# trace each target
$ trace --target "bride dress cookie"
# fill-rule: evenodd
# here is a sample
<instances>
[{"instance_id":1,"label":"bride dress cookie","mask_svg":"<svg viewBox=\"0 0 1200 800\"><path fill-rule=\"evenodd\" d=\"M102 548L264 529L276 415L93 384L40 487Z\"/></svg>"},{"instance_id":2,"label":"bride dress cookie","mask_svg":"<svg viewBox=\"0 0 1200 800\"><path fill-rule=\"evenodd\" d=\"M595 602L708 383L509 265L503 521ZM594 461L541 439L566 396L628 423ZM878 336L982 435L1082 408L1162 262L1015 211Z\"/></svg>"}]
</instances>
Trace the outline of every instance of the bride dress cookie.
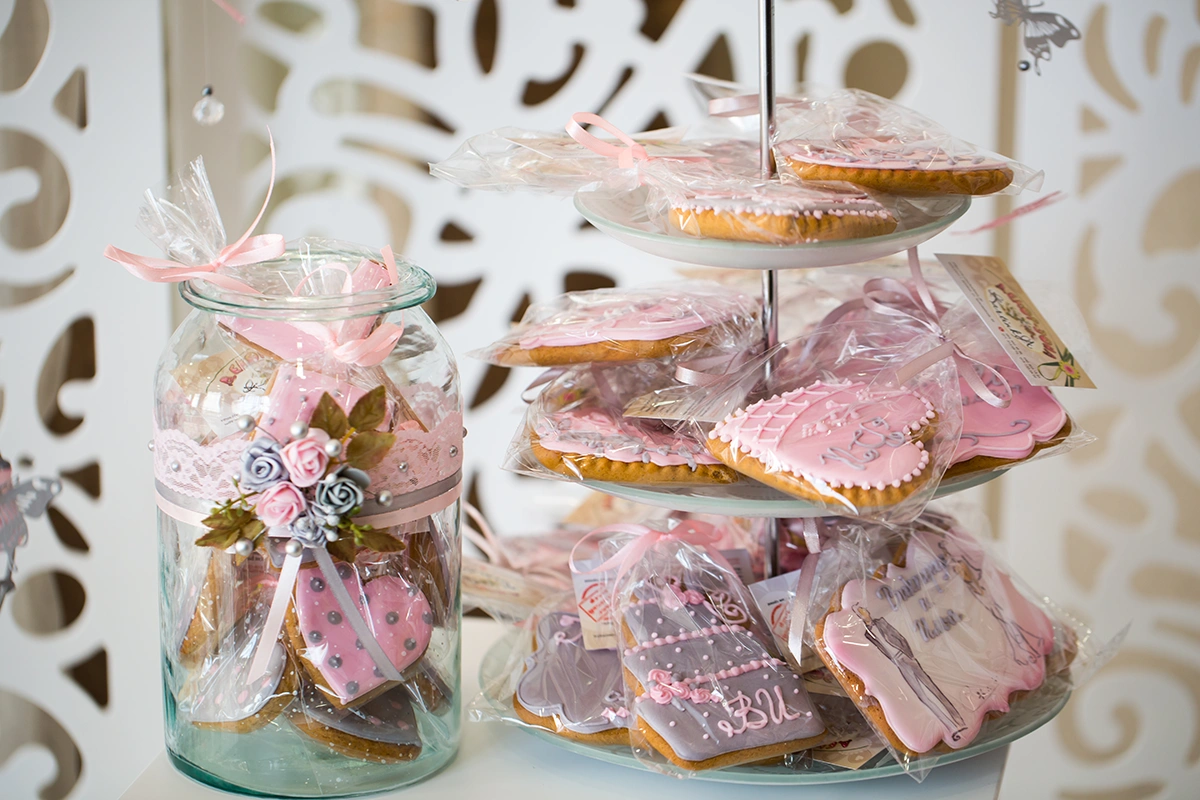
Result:
<instances>
[{"instance_id":1,"label":"bride dress cookie","mask_svg":"<svg viewBox=\"0 0 1200 800\"><path fill-rule=\"evenodd\" d=\"M341 755L361 760L387 764L411 761L421 754L422 744L410 699L404 687L396 687L354 708L340 708L331 703L324 693L309 681L301 679L299 700L288 709L288 720L302 733Z\"/></svg>"},{"instance_id":2,"label":"bride dress cookie","mask_svg":"<svg viewBox=\"0 0 1200 800\"><path fill-rule=\"evenodd\" d=\"M1015 366L994 366L1007 382L1011 392L1009 405L1005 408L996 408L981 400L961 377L960 388L963 406L963 426L958 445L946 477L1007 467L1031 456L1037 451L1061 441L1069 434L1071 426L1065 411L1047 387L1032 386ZM988 386L1000 390L999 382L989 374L981 374Z\"/></svg>"},{"instance_id":3,"label":"bride dress cookie","mask_svg":"<svg viewBox=\"0 0 1200 800\"><path fill-rule=\"evenodd\" d=\"M1046 614L1017 591L1009 577L989 562L980 548L964 536L917 531L895 562L880 569L873 578L848 581L836 594L830 611L815 627L815 645L821 657L872 722L894 748L913 757L936 750L964 748L976 738L985 719L1005 714L1016 697L1042 685L1047 673L1047 658L1055 648L1054 629Z\"/></svg>"},{"instance_id":4,"label":"bride dress cookie","mask_svg":"<svg viewBox=\"0 0 1200 800\"><path fill-rule=\"evenodd\" d=\"M533 653L527 658L514 695L513 704L517 715L526 722L546 729L572 740L600 744L628 744L627 717L620 659L614 650L587 650L582 642L582 632L578 614L557 612L545 616L540 620L535 637Z\"/></svg>"},{"instance_id":5,"label":"bride dress cookie","mask_svg":"<svg viewBox=\"0 0 1200 800\"><path fill-rule=\"evenodd\" d=\"M973 152L955 155L933 141L902 142L866 137L844 138L828 144L799 141L786 142L777 147L777 151L800 178L815 181L845 181L869 189L901 195L986 195L1000 191L1013 182L1013 169L1004 160Z\"/></svg>"},{"instance_id":6,"label":"bride dress cookie","mask_svg":"<svg viewBox=\"0 0 1200 800\"><path fill-rule=\"evenodd\" d=\"M667 586L654 597L633 600L623 611L623 662L627 682L634 697L631 713L648 744L677 766L692 770L711 769L764 760L811 747L821 740L825 726L810 701L801 678L771 652L748 611L720 590L705 594L696 590Z\"/></svg>"},{"instance_id":7,"label":"bride dress cookie","mask_svg":"<svg viewBox=\"0 0 1200 800\"><path fill-rule=\"evenodd\" d=\"M286 619L286 631L293 650L318 688L338 708L360 704L385 688L385 678L357 637L319 569L301 569L297 580L294 599ZM345 563L337 563L337 570L351 598L385 654L401 673L423 655L431 636L433 617L428 600L420 590L403 578L389 575L363 582L355 569Z\"/></svg>"},{"instance_id":8,"label":"bride dress cookie","mask_svg":"<svg viewBox=\"0 0 1200 800\"><path fill-rule=\"evenodd\" d=\"M828 383L819 381L804 388L791 391L758 402L727 417L710 431L707 445L714 456L740 472L790 494L827 503L835 494L858 508L897 504L923 484L930 471L930 458L922 439L932 433L936 414L931 403L909 388L878 388L859 381Z\"/></svg>"},{"instance_id":9,"label":"bride dress cookie","mask_svg":"<svg viewBox=\"0 0 1200 800\"><path fill-rule=\"evenodd\" d=\"M888 234L895 230L897 223L887 209L864 193L825 191L784 186L762 186L748 192L700 194L681 199L671 199L667 220L671 229L695 237L784 245L861 238Z\"/></svg>"},{"instance_id":10,"label":"bride dress cookie","mask_svg":"<svg viewBox=\"0 0 1200 800\"><path fill-rule=\"evenodd\" d=\"M635 483L732 483L738 480L738 474L709 453L704 445L686 432L673 430L654 420L628 418L594 405L584 405L542 415L534 424L530 436L532 452L541 464L554 472L574 478Z\"/></svg>"}]
</instances>

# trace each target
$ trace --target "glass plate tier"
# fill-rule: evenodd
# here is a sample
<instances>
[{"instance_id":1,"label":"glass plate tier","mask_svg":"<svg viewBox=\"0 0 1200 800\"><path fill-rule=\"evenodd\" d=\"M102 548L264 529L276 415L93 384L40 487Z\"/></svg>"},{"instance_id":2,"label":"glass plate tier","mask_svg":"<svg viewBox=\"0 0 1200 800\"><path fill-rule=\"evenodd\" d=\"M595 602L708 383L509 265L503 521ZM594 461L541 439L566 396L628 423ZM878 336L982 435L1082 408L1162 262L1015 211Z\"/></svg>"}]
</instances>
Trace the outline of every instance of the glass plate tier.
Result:
<instances>
[{"instance_id":1,"label":"glass plate tier","mask_svg":"<svg viewBox=\"0 0 1200 800\"><path fill-rule=\"evenodd\" d=\"M938 767L962 761L1002 747L1037 730L1055 717L1069 700L1070 690L1066 681L1053 678L1014 704L1010 712L985 723L975 742L968 746L939 756L933 766ZM814 761L803 766L771 765L748 765L696 772L691 779L735 784L782 785L804 785L840 783L870 780L904 774L904 768L882 752L873 762L855 771ZM572 741L541 728L523 725L521 729L533 736L568 751L605 762L645 771L652 771L650 766L638 760L628 745L595 745ZM486 653L480 667L480 686L494 687L508 685L505 673L513 649L520 639L519 633L511 633L499 639ZM490 701L496 714L507 719L517 719L509 694L505 702Z\"/></svg>"},{"instance_id":2,"label":"glass plate tier","mask_svg":"<svg viewBox=\"0 0 1200 800\"><path fill-rule=\"evenodd\" d=\"M970 206L970 198L965 196L945 197L931 202L930 208L936 210L935 215L912 210L903 216L897 230L887 235L855 239L787 245L777 245L690 237L678 232L668 233L646 215L643 192L635 191L622 196L611 197L589 193L578 193L575 198L576 209L598 229L626 244L651 254L690 264L727 268L754 269L780 269L819 268L858 263L892 255L923 243L947 228L962 216Z\"/></svg>"},{"instance_id":3,"label":"glass plate tier","mask_svg":"<svg viewBox=\"0 0 1200 800\"><path fill-rule=\"evenodd\" d=\"M657 486L646 484L627 484L603 481L587 480L581 482L589 488L622 499L683 512L720 514L726 516L786 518L837 516L839 512L834 508L791 496L756 481L746 479L734 484L681 484ZM966 476L955 480L942 481L935 495L941 497L979 486L1000 476L1005 470L995 470ZM851 509L846 509L842 514L849 514Z\"/></svg>"}]
</instances>

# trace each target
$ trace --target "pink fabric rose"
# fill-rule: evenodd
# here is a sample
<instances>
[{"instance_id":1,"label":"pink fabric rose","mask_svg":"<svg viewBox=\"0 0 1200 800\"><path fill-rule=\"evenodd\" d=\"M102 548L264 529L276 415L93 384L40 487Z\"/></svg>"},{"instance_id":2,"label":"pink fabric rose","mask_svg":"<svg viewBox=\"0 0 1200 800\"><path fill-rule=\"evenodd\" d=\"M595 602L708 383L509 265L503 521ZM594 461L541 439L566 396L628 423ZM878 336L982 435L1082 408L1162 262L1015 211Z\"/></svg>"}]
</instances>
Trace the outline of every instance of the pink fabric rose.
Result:
<instances>
[{"instance_id":1,"label":"pink fabric rose","mask_svg":"<svg viewBox=\"0 0 1200 800\"><path fill-rule=\"evenodd\" d=\"M284 446L281 452L282 461L290 476L291 482L297 487L308 487L314 485L324 474L329 460L324 448L331 438L325 431L314 428L307 435Z\"/></svg>"},{"instance_id":2,"label":"pink fabric rose","mask_svg":"<svg viewBox=\"0 0 1200 800\"><path fill-rule=\"evenodd\" d=\"M306 501L300 490L291 483L280 482L263 491L258 497L256 504L256 514L266 527L281 527L292 523L307 507Z\"/></svg>"}]
</instances>

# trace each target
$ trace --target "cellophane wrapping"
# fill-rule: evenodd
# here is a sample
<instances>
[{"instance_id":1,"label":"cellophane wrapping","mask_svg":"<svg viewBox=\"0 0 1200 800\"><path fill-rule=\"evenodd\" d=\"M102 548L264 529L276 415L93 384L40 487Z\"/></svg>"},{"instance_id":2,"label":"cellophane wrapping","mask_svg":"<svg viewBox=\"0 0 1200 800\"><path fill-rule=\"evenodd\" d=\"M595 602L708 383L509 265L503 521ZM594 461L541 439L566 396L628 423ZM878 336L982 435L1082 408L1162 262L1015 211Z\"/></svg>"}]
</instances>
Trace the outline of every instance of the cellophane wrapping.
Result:
<instances>
[{"instance_id":1,"label":"cellophane wrapping","mask_svg":"<svg viewBox=\"0 0 1200 800\"><path fill-rule=\"evenodd\" d=\"M736 349L751 347L761 339L760 300L709 282L687 281L667 285L568 292L546 302L531 304L518 324L495 343L468 354L498 366L557 366L606 361L628 361L650 358L679 357L713 348Z\"/></svg>"},{"instance_id":2,"label":"cellophane wrapping","mask_svg":"<svg viewBox=\"0 0 1200 800\"><path fill-rule=\"evenodd\" d=\"M805 180L845 180L875 191L914 196L950 194L979 195L1041 189L1042 173L1012 159L987 152L956 137L929 118L894 101L857 89L816 90L781 104L774 146L777 163Z\"/></svg>"},{"instance_id":3,"label":"cellophane wrapping","mask_svg":"<svg viewBox=\"0 0 1200 800\"><path fill-rule=\"evenodd\" d=\"M1117 650L1124 632L1108 642L1098 642L1090 630L1022 582L979 536L972 535L947 514L931 510L909 525L892 528L869 526L847 529L821 550L808 604L806 639L894 757L914 777L920 779L946 755L1036 725L1058 712L1071 690L1092 675Z\"/></svg>"}]
</instances>

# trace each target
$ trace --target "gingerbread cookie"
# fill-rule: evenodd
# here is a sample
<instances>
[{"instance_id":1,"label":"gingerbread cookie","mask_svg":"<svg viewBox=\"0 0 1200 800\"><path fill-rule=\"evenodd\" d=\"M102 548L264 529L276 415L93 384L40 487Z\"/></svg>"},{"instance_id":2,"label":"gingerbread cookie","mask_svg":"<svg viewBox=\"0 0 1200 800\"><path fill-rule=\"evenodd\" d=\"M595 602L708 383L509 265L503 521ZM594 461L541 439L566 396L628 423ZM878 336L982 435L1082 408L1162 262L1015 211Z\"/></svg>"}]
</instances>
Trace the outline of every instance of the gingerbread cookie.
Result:
<instances>
[{"instance_id":1,"label":"gingerbread cookie","mask_svg":"<svg viewBox=\"0 0 1200 800\"><path fill-rule=\"evenodd\" d=\"M522 720L572 740L597 744L628 744L627 717L620 659L613 650L588 650L581 641L582 633L578 614L557 612L545 615L539 622L534 641L534 652L527 658L513 698L514 710Z\"/></svg>"},{"instance_id":2,"label":"gingerbread cookie","mask_svg":"<svg viewBox=\"0 0 1200 800\"><path fill-rule=\"evenodd\" d=\"M324 575L316 568L303 568L298 575L293 603L289 608L285 625L290 645L316 686L338 708L359 704L388 688L385 678L344 616L344 611L327 585ZM419 660L430 640L433 618L427 599L418 588L402 578L390 575L363 582L355 568L338 562L337 570L353 602L385 654L398 671L403 671Z\"/></svg>"},{"instance_id":3,"label":"gingerbread cookie","mask_svg":"<svg viewBox=\"0 0 1200 800\"><path fill-rule=\"evenodd\" d=\"M1001 365L994 367L1006 381L1011 391L1009 405L1005 408L995 408L979 398L964 379L960 378L960 389L963 406L963 425L958 445L946 477L950 478L971 473L1008 467L1064 440L1072 428L1065 411L1047 387L1032 386L1014 365ZM1004 388L989 372L980 375L995 392Z\"/></svg>"},{"instance_id":4,"label":"gingerbread cookie","mask_svg":"<svg viewBox=\"0 0 1200 800\"><path fill-rule=\"evenodd\" d=\"M868 237L888 234L895 230L897 222L884 207L864 194L855 193L837 194L830 191L826 196L810 198L803 195L791 200L785 190L768 195L699 196L672 201L667 216L669 226L674 230L695 237L784 245Z\"/></svg>"},{"instance_id":5,"label":"gingerbread cookie","mask_svg":"<svg viewBox=\"0 0 1200 800\"><path fill-rule=\"evenodd\" d=\"M420 756L422 744L411 702L404 688L396 687L354 708L341 708L331 703L325 693L308 680L302 680L298 702L292 705L288 712L288 720L302 733L341 755L361 760L387 764L411 761Z\"/></svg>"},{"instance_id":6,"label":"gingerbread cookie","mask_svg":"<svg viewBox=\"0 0 1200 800\"><path fill-rule=\"evenodd\" d=\"M819 381L804 388L777 395L736 412L714 427L707 438L710 451L720 460L744 474L793 495L822 502L843 498L856 508L891 505L900 502L923 485L930 472L930 457L922 440L932 434L936 415L931 403L910 389L872 387L863 382L825 383Z\"/></svg>"},{"instance_id":7,"label":"gingerbread cookie","mask_svg":"<svg viewBox=\"0 0 1200 800\"><path fill-rule=\"evenodd\" d=\"M1002 190L1013 181L1014 173L1009 164L1001 159L972 152L957 154L949 152L937 143L928 141L903 142L865 137L843 139L827 144L798 141L785 142L777 147L777 152L798 176L808 181L845 181L868 189L901 195L919 196L936 195L988 195Z\"/></svg>"},{"instance_id":8,"label":"gingerbread cookie","mask_svg":"<svg viewBox=\"0 0 1200 800\"><path fill-rule=\"evenodd\" d=\"M631 708L638 730L648 744L677 766L692 770L711 769L761 761L811 747L821 740L825 726L811 704L800 677L786 663L773 655L747 609L732 600L729 592L703 592L671 586L659 590L656 597L635 598L622 612L624 642L622 661L634 699Z\"/></svg>"},{"instance_id":9,"label":"gingerbread cookie","mask_svg":"<svg viewBox=\"0 0 1200 800\"><path fill-rule=\"evenodd\" d=\"M975 740L985 719L1007 713L1015 698L1042 685L1055 641L1053 625L1045 613L1016 590L1009 577L989 562L981 548L964 536L921 531L913 533L895 563L881 568L873 578L848 581L836 594L829 613L815 626L815 645L820 656L877 729L895 749L912 757L946 748L961 749Z\"/></svg>"},{"instance_id":10,"label":"gingerbread cookie","mask_svg":"<svg viewBox=\"0 0 1200 800\"><path fill-rule=\"evenodd\" d=\"M274 577L268 573L265 558L256 553L245 559L227 553L206 548L191 548L192 556L206 559L203 581L186 587L178 611L182 630L179 647L180 662L188 666L194 666L204 661L229 634L233 629L259 602L263 586L273 585Z\"/></svg>"},{"instance_id":11,"label":"gingerbread cookie","mask_svg":"<svg viewBox=\"0 0 1200 800\"><path fill-rule=\"evenodd\" d=\"M656 420L623 417L596 404L584 404L541 415L534 423L530 436L531 450L539 462L548 469L573 478L634 483L732 483L738 480L738 474L711 455L703 444L685 431L674 431Z\"/></svg>"},{"instance_id":12,"label":"gingerbread cookie","mask_svg":"<svg viewBox=\"0 0 1200 800\"><path fill-rule=\"evenodd\" d=\"M217 656L209 658L196 673L190 676L183 686L178 703L178 713L198 727L245 734L260 729L275 719L295 698L297 687L296 673L283 646L276 642L264 674L254 679L249 678L251 659L237 646L249 637L241 635L234 641L235 631L223 642ZM265 613L255 616L260 626Z\"/></svg>"}]
</instances>

